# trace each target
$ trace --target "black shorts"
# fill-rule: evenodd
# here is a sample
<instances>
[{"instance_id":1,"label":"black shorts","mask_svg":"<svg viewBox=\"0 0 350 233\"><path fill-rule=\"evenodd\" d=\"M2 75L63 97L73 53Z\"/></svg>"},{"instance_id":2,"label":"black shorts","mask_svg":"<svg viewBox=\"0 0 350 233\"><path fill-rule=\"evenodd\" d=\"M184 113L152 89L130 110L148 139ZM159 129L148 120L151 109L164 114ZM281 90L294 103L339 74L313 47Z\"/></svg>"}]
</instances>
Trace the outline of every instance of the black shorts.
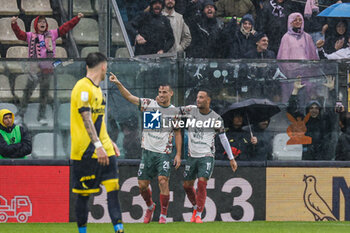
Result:
<instances>
[{"instance_id":1,"label":"black shorts","mask_svg":"<svg viewBox=\"0 0 350 233\"><path fill-rule=\"evenodd\" d=\"M101 182L109 180L117 179L119 178L117 160L116 156L109 156L109 166L103 166L98 163L97 159L87 158L80 160L73 160L73 188L71 192L81 194L87 194L98 193L100 190L100 186Z\"/></svg>"}]
</instances>

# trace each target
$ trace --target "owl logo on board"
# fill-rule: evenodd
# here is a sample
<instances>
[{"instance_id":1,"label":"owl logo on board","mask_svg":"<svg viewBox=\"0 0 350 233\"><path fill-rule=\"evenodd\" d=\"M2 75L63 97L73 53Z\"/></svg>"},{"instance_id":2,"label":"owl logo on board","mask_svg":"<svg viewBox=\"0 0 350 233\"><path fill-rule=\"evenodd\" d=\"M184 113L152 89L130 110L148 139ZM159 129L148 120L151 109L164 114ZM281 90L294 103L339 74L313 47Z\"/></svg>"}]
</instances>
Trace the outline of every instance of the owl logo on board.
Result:
<instances>
[{"instance_id":1,"label":"owl logo on board","mask_svg":"<svg viewBox=\"0 0 350 233\"><path fill-rule=\"evenodd\" d=\"M303 180L306 184L304 192L304 197L303 197L306 208L312 213L315 219L315 221L337 221L337 219L333 214L327 203L321 196L317 191L316 186L316 179L313 175L307 176L305 174Z\"/></svg>"}]
</instances>

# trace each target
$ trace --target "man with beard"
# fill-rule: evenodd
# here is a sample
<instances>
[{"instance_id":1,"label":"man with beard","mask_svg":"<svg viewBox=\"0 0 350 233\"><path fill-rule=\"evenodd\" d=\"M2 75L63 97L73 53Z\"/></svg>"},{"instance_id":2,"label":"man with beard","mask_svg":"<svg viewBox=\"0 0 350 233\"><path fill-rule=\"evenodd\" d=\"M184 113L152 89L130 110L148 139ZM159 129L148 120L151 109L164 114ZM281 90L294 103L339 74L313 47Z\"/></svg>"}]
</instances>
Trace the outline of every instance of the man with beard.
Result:
<instances>
[{"instance_id":1,"label":"man with beard","mask_svg":"<svg viewBox=\"0 0 350 233\"><path fill-rule=\"evenodd\" d=\"M209 180L213 172L215 161L215 140L216 134L218 134L221 145L224 149L230 161L230 166L234 173L237 169L237 164L232 153L228 140L225 133L223 121L221 117L210 108L212 96L209 90L202 88L197 92L196 105L192 105L181 107L181 114L190 122L197 122L194 124L188 124L188 160L187 158L184 174L184 182L183 186L187 196L193 207L193 212L190 222L202 223L202 213L204 209L207 193L206 189L208 180ZM196 124L201 122L215 122L215 126L207 127L203 124ZM197 188L197 193L194 188L194 183L196 179L198 179Z\"/></svg>"},{"instance_id":2,"label":"man with beard","mask_svg":"<svg viewBox=\"0 0 350 233\"><path fill-rule=\"evenodd\" d=\"M204 0L202 6L202 12L199 14L195 14L198 7L198 0L194 0L190 2L184 15L185 20L189 27L192 36L192 40L191 45L187 48L186 52L188 57L201 58L215 58L219 57L220 53L220 35L223 27L223 23L217 19L215 15L216 9L215 5L212 0Z\"/></svg>"},{"instance_id":3,"label":"man with beard","mask_svg":"<svg viewBox=\"0 0 350 233\"><path fill-rule=\"evenodd\" d=\"M169 53L176 52L181 52L183 51L190 45L191 41L191 35L188 27L184 21L183 16L175 11L174 8L175 4L175 0L165 0L165 7L162 12L163 15L167 17L170 21L170 22L173 32L175 38L175 42L172 48L168 51Z\"/></svg>"},{"instance_id":4,"label":"man with beard","mask_svg":"<svg viewBox=\"0 0 350 233\"><path fill-rule=\"evenodd\" d=\"M168 52L173 46L175 41L172 29L169 21L166 17L161 14L163 7L163 0L150 0L150 8L149 12L142 12L131 21L128 23L127 28L129 36L131 41L135 41L135 55L156 54L162 54Z\"/></svg>"},{"instance_id":5,"label":"man with beard","mask_svg":"<svg viewBox=\"0 0 350 233\"><path fill-rule=\"evenodd\" d=\"M172 140L175 136L176 154L173 164L177 170L181 163L181 149L182 143L181 130L175 127L170 127L150 128L144 127L142 131L142 138L141 142L142 152L142 156L138 173L138 183L141 195L145 202L146 202L147 208L144 219L144 223L150 223L151 220L156 207L156 205L153 201L150 186L151 180L156 177L158 181L160 193L159 199L161 208L161 211L159 219L159 224L165 224L168 208L170 196L169 189L170 166L172 149L173 147ZM142 98L135 96L128 91L118 79L116 76L112 75L109 80L118 86L117 87L124 98L133 104L137 105L144 114L152 114L153 121L154 123L158 117L160 125L160 116L167 122L176 120L179 110L171 104L171 98L173 95L173 90L169 84L160 84L158 91L158 95L156 99Z\"/></svg>"}]
</instances>

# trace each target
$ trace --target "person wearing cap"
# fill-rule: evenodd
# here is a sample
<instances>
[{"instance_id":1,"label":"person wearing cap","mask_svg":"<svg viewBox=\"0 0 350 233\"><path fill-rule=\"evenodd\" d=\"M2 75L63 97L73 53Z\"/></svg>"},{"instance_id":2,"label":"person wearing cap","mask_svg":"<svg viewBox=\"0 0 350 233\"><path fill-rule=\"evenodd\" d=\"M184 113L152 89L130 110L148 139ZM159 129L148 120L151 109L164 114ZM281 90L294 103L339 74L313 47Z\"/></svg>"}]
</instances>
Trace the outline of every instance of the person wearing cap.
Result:
<instances>
[{"instance_id":1,"label":"person wearing cap","mask_svg":"<svg viewBox=\"0 0 350 233\"><path fill-rule=\"evenodd\" d=\"M56 54L56 40L64 35L74 28L84 16L82 13L77 13L79 14L56 29L48 30L48 24L45 16L37 16L34 21L34 28L35 32L25 32L20 29L17 23L18 17L12 17L11 24L12 29L18 39L28 43L28 58L55 58ZM43 61L45 62L31 63L28 80L21 100L21 104L18 114L17 112L18 117L15 122L22 123L30 98L37 85L40 84L40 98L39 112L37 118L38 122L44 125L48 124L45 114L46 112L46 107L48 99L48 94L50 87L50 81L53 76L53 70L52 61Z\"/></svg>"},{"instance_id":2,"label":"person wearing cap","mask_svg":"<svg viewBox=\"0 0 350 233\"><path fill-rule=\"evenodd\" d=\"M197 11L198 4L198 0L192 0L189 4L185 13L184 18L190 29L192 40L190 46L186 49L187 57L202 58L218 58L220 55L220 50L222 46L220 42L221 33L223 28L223 22L216 18L215 11L216 13L216 6L212 0L204 0L202 4L202 10L199 14Z\"/></svg>"},{"instance_id":3,"label":"person wearing cap","mask_svg":"<svg viewBox=\"0 0 350 233\"><path fill-rule=\"evenodd\" d=\"M245 54L245 58L252 59L275 59L276 57L275 53L272 51L268 49L269 41L269 40L266 34L262 33L259 33L255 36L254 41L256 45L256 48L252 49L251 49Z\"/></svg>"},{"instance_id":4,"label":"person wearing cap","mask_svg":"<svg viewBox=\"0 0 350 233\"><path fill-rule=\"evenodd\" d=\"M254 6L251 0L219 0L216 2L217 12L217 16L221 19L226 23L230 21L233 17L240 18L247 14L251 14L255 19L256 17L256 11Z\"/></svg>"},{"instance_id":5,"label":"person wearing cap","mask_svg":"<svg viewBox=\"0 0 350 233\"><path fill-rule=\"evenodd\" d=\"M0 112L0 159L8 159L23 158L32 152L32 145L31 138L29 134L26 129L18 125L14 124L15 115L9 110L7 109L1 109Z\"/></svg>"},{"instance_id":6,"label":"person wearing cap","mask_svg":"<svg viewBox=\"0 0 350 233\"><path fill-rule=\"evenodd\" d=\"M162 9L164 8L164 4L163 0L151 0L150 3L149 11L143 12L139 14L132 20L126 25L127 32L131 41L134 41L135 45L135 55L157 54L161 54L166 53L174 46L175 40L172 28L169 20L166 16L162 15Z\"/></svg>"}]
</instances>

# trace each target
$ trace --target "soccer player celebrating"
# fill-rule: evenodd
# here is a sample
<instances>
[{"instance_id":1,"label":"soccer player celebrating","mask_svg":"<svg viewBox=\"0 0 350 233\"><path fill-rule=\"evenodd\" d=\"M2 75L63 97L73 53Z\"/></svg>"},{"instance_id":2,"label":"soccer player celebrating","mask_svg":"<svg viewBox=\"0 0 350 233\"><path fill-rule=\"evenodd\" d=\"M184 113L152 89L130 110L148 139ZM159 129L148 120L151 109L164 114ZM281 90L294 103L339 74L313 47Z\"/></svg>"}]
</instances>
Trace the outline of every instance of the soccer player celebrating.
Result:
<instances>
[{"instance_id":1,"label":"soccer player celebrating","mask_svg":"<svg viewBox=\"0 0 350 233\"><path fill-rule=\"evenodd\" d=\"M181 107L181 111L182 115L187 116L187 122L193 122L188 125L188 157L185 168L184 177L185 181L183 186L188 198L193 206L194 211L190 222L202 223L201 215L204 209L207 192L206 191L207 182L210 178L212 174L214 166L215 144L215 137L218 132L219 134L220 140L227 154L230 161L230 166L234 172L237 168L237 164L233 156L228 140L224 131L223 121L219 115L210 109L211 96L209 90L202 89L198 92L196 101L197 106L192 105ZM198 178L198 183L197 194L194 188L194 183L196 178ZM202 124L206 122L209 124Z\"/></svg>"},{"instance_id":2,"label":"soccer player celebrating","mask_svg":"<svg viewBox=\"0 0 350 233\"><path fill-rule=\"evenodd\" d=\"M168 128L154 129L143 129L142 136L142 143L141 147L143 148L141 162L139 166L138 177L138 181L140 192L148 207L144 219L144 223L148 223L151 221L153 213L155 209L155 204L152 200L152 194L149 185L152 178L158 175L158 181L160 192L160 196L161 214L159 219L159 223L166 223L166 218L169 201L169 187L170 165L170 154L172 150L172 140L175 131L176 156L173 163L176 169L181 165L181 153L182 139L180 130L173 127L166 127ZM122 84L117 78L116 76L111 73L110 81L116 84L121 94L125 99L134 104L139 106L140 110L144 112L154 112L151 121L161 115L166 122L174 121L179 112L171 103L171 98L173 95L172 87L168 84L160 85L158 91L158 95L156 99L139 98L131 94ZM164 116L170 116L170 119L164 119Z\"/></svg>"},{"instance_id":3,"label":"soccer player celebrating","mask_svg":"<svg viewBox=\"0 0 350 233\"><path fill-rule=\"evenodd\" d=\"M107 132L105 122L105 107L106 103L105 98L99 85L104 79L107 71L107 59L102 53L91 53L86 57L87 76L78 81L72 90L71 99L71 158L73 161L73 193L77 193L78 197L76 203L76 214L79 233L86 233L88 214L88 205L89 195L100 191L99 185L102 184L106 187L107 195L108 209L115 231L119 233L124 232L118 194L119 190L119 184L117 163L116 158L120 153L118 147L111 140Z\"/></svg>"}]
</instances>

